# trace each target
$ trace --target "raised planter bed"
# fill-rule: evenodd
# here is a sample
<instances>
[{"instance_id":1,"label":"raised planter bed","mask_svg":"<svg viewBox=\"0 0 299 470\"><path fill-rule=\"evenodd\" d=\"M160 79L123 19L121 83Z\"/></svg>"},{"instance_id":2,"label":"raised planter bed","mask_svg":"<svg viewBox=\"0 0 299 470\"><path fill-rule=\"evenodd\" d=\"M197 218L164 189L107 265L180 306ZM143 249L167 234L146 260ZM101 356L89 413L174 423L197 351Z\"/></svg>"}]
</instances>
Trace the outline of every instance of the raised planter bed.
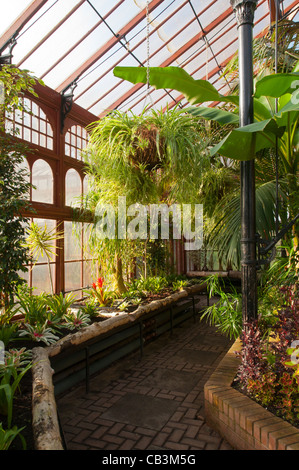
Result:
<instances>
[{"instance_id":1,"label":"raised planter bed","mask_svg":"<svg viewBox=\"0 0 299 470\"><path fill-rule=\"evenodd\" d=\"M206 417L207 423L228 441L232 447L238 450L299 450L299 429L273 414L269 411L231 386L237 372L239 360L236 356L235 352L241 350L241 345L240 341L236 341L209 379L204 388Z\"/></svg>"},{"instance_id":2,"label":"raised planter bed","mask_svg":"<svg viewBox=\"0 0 299 470\"><path fill-rule=\"evenodd\" d=\"M63 441L60 432L56 406L55 395L64 391L80 381L85 380L87 389L89 375L104 369L121 357L125 356L139 349L141 355L145 344L152 339L167 331L196 314L194 296L206 292L206 286L197 284L160 300L153 301L146 305L139 306L132 314L121 314L104 321L95 323L77 332L64 337L51 346L44 348L38 347L33 349L33 358L32 377L33 381L32 396L32 425L36 450L63 450Z\"/></svg>"}]
</instances>

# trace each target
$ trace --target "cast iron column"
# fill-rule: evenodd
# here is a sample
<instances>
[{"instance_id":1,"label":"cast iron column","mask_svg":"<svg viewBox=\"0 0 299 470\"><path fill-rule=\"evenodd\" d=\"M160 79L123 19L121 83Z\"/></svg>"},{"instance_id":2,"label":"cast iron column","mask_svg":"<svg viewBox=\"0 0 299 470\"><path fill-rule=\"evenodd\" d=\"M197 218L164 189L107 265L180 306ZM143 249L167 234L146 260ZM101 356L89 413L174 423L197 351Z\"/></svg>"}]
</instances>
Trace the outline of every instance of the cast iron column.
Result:
<instances>
[{"instance_id":1,"label":"cast iron column","mask_svg":"<svg viewBox=\"0 0 299 470\"><path fill-rule=\"evenodd\" d=\"M255 199L255 168L254 159L249 161L241 162L241 260L242 282L242 302L243 322L246 322L257 317L257 284L256 261L256 241L255 236L256 232ZM239 82L240 90L239 94L240 98L239 107L239 122L240 126L244 126L253 122L253 62L252 53L253 31L254 12L257 4L257 0L230 0L237 19L239 38Z\"/></svg>"}]
</instances>

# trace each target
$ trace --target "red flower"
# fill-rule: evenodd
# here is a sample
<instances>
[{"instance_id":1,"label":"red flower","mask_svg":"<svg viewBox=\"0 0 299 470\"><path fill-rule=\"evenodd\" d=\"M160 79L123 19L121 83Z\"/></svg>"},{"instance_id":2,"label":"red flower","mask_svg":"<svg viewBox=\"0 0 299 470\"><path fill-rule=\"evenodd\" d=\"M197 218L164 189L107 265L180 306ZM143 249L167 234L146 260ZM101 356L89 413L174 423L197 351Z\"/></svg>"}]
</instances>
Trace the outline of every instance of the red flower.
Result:
<instances>
[{"instance_id":1,"label":"red flower","mask_svg":"<svg viewBox=\"0 0 299 470\"><path fill-rule=\"evenodd\" d=\"M96 288L96 284L97 283L93 282L92 286L95 290Z\"/></svg>"},{"instance_id":2,"label":"red flower","mask_svg":"<svg viewBox=\"0 0 299 470\"><path fill-rule=\"evenodd\" d=\"M104 281L104 279L100 277L99 279L98 277L97 284L100 289L102 289Z\"/></svg>"}]
</instances>

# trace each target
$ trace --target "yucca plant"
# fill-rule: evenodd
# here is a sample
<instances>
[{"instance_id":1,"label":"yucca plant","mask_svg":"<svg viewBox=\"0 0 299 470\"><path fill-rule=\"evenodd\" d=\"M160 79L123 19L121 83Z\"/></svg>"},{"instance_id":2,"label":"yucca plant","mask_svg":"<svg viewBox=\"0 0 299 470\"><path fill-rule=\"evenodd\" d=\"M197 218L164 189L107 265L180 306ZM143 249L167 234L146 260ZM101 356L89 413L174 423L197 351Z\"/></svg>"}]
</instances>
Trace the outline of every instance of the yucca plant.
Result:
<instances>
[{"instance_id":1,"label":"yucca plant","mask_svg":"<svg viewBox=\"0 0 299 470\"><path fill-rule=\"evenodd\" d=\"M46 223L44 227L39 226L36 222L32 222L29 227L27 236L26 240L26 244L30 251L32 258L36 260L40 257L46 257L48 268L50 283L51 293L54 294L54 290L51 269L50 263L56 255L56 251L55 242L64 237L63 232L55 230L56 228L49 230Z\"/></svg>"}]
</instances>

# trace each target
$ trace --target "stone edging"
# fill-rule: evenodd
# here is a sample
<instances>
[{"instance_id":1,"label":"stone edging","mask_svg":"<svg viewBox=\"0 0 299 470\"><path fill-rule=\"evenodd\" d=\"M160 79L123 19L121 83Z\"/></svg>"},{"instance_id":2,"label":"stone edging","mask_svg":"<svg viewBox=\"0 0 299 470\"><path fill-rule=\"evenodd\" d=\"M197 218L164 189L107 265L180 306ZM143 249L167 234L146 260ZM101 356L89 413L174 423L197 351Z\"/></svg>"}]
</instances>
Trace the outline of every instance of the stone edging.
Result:
<instances>
[{"instance_id":1,"label":"stone edging","mask_svg":"<svg viewBox=\"0 0 299 470\"><path fill-rule=\"evenodd\" d=\"M36 450L63 450L63 445L60 433L53 382L52 377L54 372L51 366L50 358L68 349L69 347L78 345L90 339L100 336L108 331L126 324L137 320L142 316L148 313L170 305L191 295L206 290L206 283L191 286L160 300L153 301L146 305L141 305L132 313L127 314L123 313L99 323L95 323L65 337L59 340L54 344L48 347L37 347L32 350L33 359L32 374L32 426Z\"/></svg>"},{"instance_id":2,"label":"stone edging","mask_svg":"<svg viewBox=\"0 0 299 470\"><path fill-rule=\"evenodd\" d=\"M236 375L237 369L239 364L239 360L236 356L235 352L241 350L241 345L240 341L236 341L225 356L204 386L205 406L207 423L217 431L230 443L232 447L238 450L299 450L299 429L276 416L243 394L234 389L231 385Z\"/></svg>"}]
</instances>

